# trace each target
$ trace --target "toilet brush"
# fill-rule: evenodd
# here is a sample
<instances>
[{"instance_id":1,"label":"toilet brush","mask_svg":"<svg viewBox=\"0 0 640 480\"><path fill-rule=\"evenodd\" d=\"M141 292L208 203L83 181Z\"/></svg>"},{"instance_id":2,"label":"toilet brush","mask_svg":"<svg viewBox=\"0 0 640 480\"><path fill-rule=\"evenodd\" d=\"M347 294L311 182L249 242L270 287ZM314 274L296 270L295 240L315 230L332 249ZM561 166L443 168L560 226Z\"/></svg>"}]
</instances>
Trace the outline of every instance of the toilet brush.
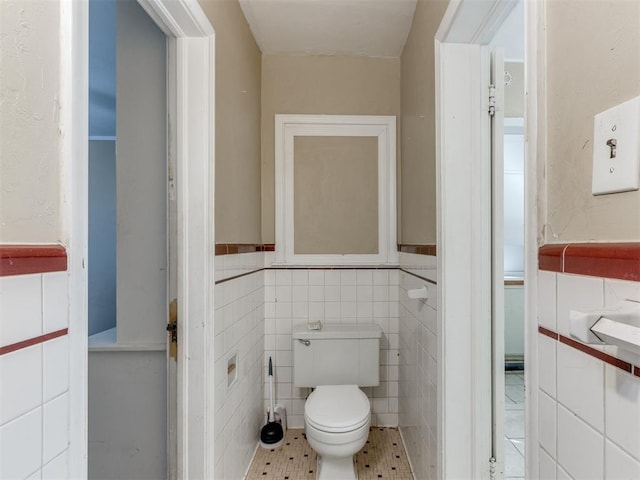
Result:
<instances>
[{"instance_id":1,"label":"toilet brush","mask_svg":"<svg viewBox=\"0 0 640 480\"><path fill-rule=\"evenodd\" d=\"M262 427L260 434L260 443L263 448L269 448L271 449L279 447L283 442L284 436L282 425L275 420L274 404L273 399L273 373L272 360L270 356L269 361L268 375L269 381L269 400L270 404L268 414L267 424Z\"/></svg>"}]
</instances>

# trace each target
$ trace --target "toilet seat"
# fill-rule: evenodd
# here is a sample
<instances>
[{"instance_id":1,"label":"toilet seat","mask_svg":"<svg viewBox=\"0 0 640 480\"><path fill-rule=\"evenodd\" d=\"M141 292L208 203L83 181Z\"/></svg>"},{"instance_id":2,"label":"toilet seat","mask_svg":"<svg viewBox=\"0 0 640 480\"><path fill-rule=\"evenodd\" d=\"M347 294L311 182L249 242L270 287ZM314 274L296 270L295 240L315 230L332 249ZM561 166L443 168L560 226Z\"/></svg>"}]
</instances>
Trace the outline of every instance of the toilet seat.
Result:
<instances>
[{"instance_id":1,"label":"toilet seat","mask_svg":"<svg viewBox=\"0 0 640 480\"><path fill-rule=\"evenodd\" d=\"M311 394L305 403L305 420L309 425L318 430L329 433L342 433L357 430L370 421L370 402L366 395L356 385L333 385L331 386L319 386Z\"/></svg>"}]
</instances>

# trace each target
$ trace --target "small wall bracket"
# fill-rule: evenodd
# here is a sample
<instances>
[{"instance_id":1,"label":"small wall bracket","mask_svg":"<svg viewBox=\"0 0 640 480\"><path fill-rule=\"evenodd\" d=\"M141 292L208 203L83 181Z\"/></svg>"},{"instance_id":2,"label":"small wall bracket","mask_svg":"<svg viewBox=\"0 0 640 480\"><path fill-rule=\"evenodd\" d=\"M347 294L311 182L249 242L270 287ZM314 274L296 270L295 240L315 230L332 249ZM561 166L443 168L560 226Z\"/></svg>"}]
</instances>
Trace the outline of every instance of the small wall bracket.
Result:
<instances>
[{"instance_id":1,"label":"small wall bracket","mask_svg":"<svg viewBox=\"0 0 640 480\"><path fill-rule=\"evenodd\" d=\"M570 311L571 336L584 343L602 345L614 345L640 355L640 302L627 300L614 308L605 310L575 311Z\"/></svg>"}]
</instances>

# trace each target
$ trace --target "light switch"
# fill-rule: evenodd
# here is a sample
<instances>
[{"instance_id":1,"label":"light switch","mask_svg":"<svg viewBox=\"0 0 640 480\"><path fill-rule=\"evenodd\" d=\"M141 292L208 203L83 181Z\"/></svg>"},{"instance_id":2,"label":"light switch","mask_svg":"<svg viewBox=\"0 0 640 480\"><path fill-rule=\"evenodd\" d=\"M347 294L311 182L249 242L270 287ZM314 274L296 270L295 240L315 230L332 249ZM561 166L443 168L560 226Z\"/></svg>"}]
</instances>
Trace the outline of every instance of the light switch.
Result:
<instances>
[{"instance_id":1,"label":"light switch","mask_svg":"<svg viewBox=\"0 0 640 480\"><path fill-rule=\"evenodd\" d=\"M592 181L592 195L599 195L637 190L640 188L640 96L598 114L594 118L593 172Z\"/></svg>"}]
</instances>

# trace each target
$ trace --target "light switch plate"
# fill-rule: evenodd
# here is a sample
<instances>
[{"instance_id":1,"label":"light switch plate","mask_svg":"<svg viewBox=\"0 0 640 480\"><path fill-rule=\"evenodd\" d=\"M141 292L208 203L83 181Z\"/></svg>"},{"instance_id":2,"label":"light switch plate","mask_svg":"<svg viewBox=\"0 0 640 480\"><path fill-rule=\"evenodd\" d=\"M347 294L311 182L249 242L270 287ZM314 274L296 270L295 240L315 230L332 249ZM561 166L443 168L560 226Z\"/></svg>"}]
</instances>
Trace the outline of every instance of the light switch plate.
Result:
<instances>
[{"instance_id":1,"label":"light switch plate","mask_svg":"<svg viewBox=\"0 0 640 480\"><path fill-rule=\"evenodd\" d=\"M593 195L599 195L637 190L640 188L640 96L598 114L594 118L594 130L592 190Z\"/></svg>"}]
</instances>

